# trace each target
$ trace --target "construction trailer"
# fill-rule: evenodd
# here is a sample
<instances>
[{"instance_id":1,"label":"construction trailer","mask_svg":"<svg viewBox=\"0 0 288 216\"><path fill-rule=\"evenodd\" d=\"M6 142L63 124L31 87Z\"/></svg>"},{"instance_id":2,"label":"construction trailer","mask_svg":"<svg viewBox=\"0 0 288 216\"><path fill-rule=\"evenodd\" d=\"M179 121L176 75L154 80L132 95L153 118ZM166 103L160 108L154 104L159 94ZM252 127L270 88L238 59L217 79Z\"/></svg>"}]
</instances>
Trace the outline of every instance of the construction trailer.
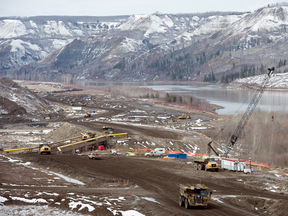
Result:
<instances>
[{"instance_id":1,"label":"construction trailer","mask_svg":"<svg viewBox=\"0 0 288 216\"><path fill-rule=\"evenodd\" d=\"M231 171L244 171L246 168L246 160L242 160L229 158L222 158L221 163L221 168L224 169Z\"/></svg>"}]
</instances>

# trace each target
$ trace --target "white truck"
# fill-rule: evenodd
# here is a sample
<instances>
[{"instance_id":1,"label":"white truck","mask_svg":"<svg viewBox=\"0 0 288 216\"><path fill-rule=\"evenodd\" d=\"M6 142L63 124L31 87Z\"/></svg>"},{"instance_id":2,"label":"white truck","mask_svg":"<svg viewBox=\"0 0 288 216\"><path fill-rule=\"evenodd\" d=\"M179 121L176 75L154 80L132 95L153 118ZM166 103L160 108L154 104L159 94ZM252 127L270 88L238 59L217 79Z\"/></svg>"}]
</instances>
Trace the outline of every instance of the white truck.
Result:
<instances>
[{"instance_id":1,"label":"white truck","mask_svg":"<svg viewBox=\"0 0 288 216\"><path fill-rule=\"evenodd\" d=\"M155 151L151 151L149 152L144 154L145 157L162 157L166 156L165 149L166 148L157 148L155 149L153 150Z\"/></svg>"}]
</instances>

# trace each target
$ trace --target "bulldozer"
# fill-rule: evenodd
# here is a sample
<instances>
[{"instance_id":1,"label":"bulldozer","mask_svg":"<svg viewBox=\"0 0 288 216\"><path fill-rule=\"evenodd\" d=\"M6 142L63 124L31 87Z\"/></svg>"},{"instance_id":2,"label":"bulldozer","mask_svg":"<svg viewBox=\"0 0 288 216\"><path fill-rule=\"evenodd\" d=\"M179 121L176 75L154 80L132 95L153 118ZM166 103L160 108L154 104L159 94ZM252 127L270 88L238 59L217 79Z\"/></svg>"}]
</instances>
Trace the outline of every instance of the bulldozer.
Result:
<instances>
[{"instance_id":1,"label":"bulldozer","mask_svg":"<svg viewBox=\"0 0 288 216\"><path fill-rule=\"evenodd\" d=\"M40 144L39 148L39 152L42 156L43 153L50 154L51 154L51 149L49 144L47 143L43 143L45 144Z\"/></svg>"},{"instance_id":2,"label":"bulldozer","mask_svg":"<svg viewBox=\"0 0 288 216\"><path fill-rule=\"evenodd\" d=\"M88 118L92 116L91 115L89 112L85 112L87 113L84 115L84 118Z\"/></svg>"},{"instance_id":3,"label":"bulldozer","mask_svg":"<svg viewBox=\"0 0 288 216\"><path fill-rule=\"evenodd\" d=\"M82 140L90 139L95 137L96 135L96 133L86 132L85 133L81 133L81 136Z\"/></svg>"},{"instance_id":4,"label":"bulldozer","mask_svg":"<svg viewBox=\"0 0 288 216\"><path fill-rule=\"evenodd\" d=\"M114 131L113 127L107 126L103 126L102 128L102 132L106 134L113 134L114 132Z\"/></svg>"},{"instance_id":5,"label":"bulldozer","mask_svg":"<svg viewBox=\"0 0 288 216\"><path fill-rule=\"evenodd\" d=\"M186 186L182 184L180 184L179 189L180 196L179 197L179 206L185 206L186 210L187 209L191 207L199 206L205 208L207 208L208 204L211 200L212 191L209 190L209 188L202 184L198 184L189 186Z\"/></svg>"}]
</instances>

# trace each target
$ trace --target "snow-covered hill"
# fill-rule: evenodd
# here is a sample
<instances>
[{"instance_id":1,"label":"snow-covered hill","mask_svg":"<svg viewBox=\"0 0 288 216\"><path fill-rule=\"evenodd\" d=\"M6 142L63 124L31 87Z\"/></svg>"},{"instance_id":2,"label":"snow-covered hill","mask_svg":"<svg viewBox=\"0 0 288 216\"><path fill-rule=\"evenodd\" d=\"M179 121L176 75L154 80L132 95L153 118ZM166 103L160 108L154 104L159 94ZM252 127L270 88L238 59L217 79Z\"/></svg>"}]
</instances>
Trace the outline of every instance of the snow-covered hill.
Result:
<instances>
[{"instance_id":1,"label":"snow-covered hill","mask_svg":"<svg viewBox=\"0 0 288 216\"><path fill-rule=\"evenodd\" d=\"M286 88L287 90L288 86L288 73L284 73L280 74L272 74L271 79L270 77L269 82L266 87L269 88L277 89ZM267 74L263 74L263 75L254 76L235 80L233 83L243 84L247 86L247 85L252 86L261 86L261 85L266 77L267 77Z\"/></svg>"},{"instance_id":2,"label":"snow-covered hill","mask_svg":"<svg viewBox=\"0 0 288 216\"><path fill-rule=\"evenodd\" d=\"M143 80L183 80L204 81L213 72L216 77L216 81L230 73L238 73L244 68L256 68L253 74L259 74L259 66L268 67L273 66L282 59L288 59L286 48L288 44L288 34L285 29L288 25L288 6L274 6L261 8L251 13L223 12L215 12L199 14L161 14L139 15L116 17L64 17L0 18L0 74L17 73L31 78L31 74L40 73L50 78L70 74L76 79L121 79L138 81Z\"/></svg>"}]
</instances>

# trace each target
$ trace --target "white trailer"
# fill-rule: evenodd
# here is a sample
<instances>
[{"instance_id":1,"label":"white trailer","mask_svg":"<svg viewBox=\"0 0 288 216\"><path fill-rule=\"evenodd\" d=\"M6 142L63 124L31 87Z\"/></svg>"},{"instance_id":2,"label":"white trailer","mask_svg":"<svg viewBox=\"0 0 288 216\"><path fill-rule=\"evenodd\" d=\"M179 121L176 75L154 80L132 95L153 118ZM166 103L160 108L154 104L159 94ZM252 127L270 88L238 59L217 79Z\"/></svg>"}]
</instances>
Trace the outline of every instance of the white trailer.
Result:
<instances>
[{"instance_id":1,"label":"white trailer","mask_svg":"<svg viewBox=\"0 0 288 216\"><path fill-rule=\"evenodd\" d=\"M235 159L227 158L222 158L221 163L221 168L226 169L232 171L244 171L245 168L246 170L246 161L244 160Z\"/></svg>"},{"instance_id":2,"label":"white trailer","mask_svg":"<svg viewBox=\"0 0 288 216\"><path fill-rule=\"evenodd\" d=\"M82 111L82 107L71 107L71 110L74 111Z\"/></svg>"}]
</instances>

